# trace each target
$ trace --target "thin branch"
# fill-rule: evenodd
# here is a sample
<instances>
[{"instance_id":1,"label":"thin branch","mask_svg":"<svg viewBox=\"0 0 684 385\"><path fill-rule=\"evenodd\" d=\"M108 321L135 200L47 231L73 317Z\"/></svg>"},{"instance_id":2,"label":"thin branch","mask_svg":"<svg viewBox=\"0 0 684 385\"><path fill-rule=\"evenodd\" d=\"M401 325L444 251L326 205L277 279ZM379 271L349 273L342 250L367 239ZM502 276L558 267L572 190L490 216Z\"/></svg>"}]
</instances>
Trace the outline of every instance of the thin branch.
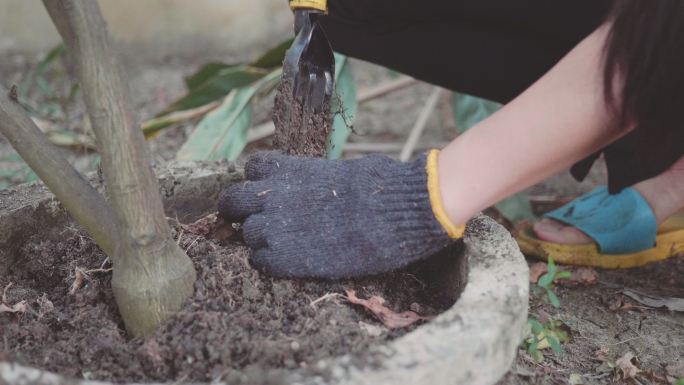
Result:
<instances>
[{"instance_id":1,"label":"thin branch","mask_svg":"<svg viewBox=\"0 0 684 385\"><path fill-rule=\"evenodd\" d=\"M31 119L27 117L18 102L11 98L7 90L0 87L0 131L24 160L35 172L62 204L74 219L83 226L97 243L108 255L112 253L115 241L118 237L119 226L113 211L102 195L97 192L68 162L60 150L55 147L40 130Z\"/></svg>"},{"instance_id":2,"label":"thin branch","mask_svg":"<svg viewBox=\"0 0 684 385\"><path fill-rule=\"evenodd\" d=\"M414 84L418 83L418 81L410 76L403 75L398 78L359 90L357 98L360 104L402 89Z\"/></svg>"},{"instance_id":3,"label":"thin branch","mask_svg":"<svg viewBox=\"0 0 684 385\"><path fill-rule=\"evenodd\" d=\"M427 124L429 118L436 107L443 90L436 86L428 99L424 107L421 111L418 118L411 131L404 147L401 152L399 157L402 162L407 162L413 153L419 139Z\"/></svg>"}]
</instances>

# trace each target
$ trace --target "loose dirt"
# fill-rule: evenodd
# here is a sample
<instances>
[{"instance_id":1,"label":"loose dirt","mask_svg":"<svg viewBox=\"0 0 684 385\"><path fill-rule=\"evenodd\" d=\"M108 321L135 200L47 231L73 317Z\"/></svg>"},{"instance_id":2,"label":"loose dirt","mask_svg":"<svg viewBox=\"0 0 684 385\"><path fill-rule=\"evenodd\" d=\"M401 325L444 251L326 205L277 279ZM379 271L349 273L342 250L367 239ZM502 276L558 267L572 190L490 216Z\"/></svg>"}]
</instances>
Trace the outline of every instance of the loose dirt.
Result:
<instances>
[{"instance_id":1,"label":"loose dirt","mask_svg":"<svg viewBox=\"0 0 684 385\"><path fill-rule=\"evenodd\" d=\"M279 84L276 93L273 111L273 119L275 127L274 147L290 155L323 156L327 153L327 141L332 128L332 118L330 102L326 100L320 112L307 111L302 104L293 98L292 83L283 81Z\"/></svg>"},{"instance_id":2,"label":"loose dirt","mask_svg":"<svg viewBox=\"0 0 684 385\"><path fill-rule=\"evenodd\" d=\"M593 285L581 285L577 287L556 287L561 306L557 310L548 302L545 292L531 283L530 315L538 319L562 320L570 332L571 340L562 346L563 353L557 356L549 348L543 351L545 356L543 362L536 362L521 347L517 360L509 374L498 385L524 385L570 384L572 375L576 384L579 378L582 384L672 384L675 379L667 369L679 365L684 365L684 313L646 307L623 295L621 290L630 289L660 297L684 297L684 255L638 268L619 270L597 270L598 282ZM627 378L615 362L629 353L635 355L634 364L639 370L635 378Z\"/></svg>"},{"instance_id":3,"label":"loose dirt","mask_svg":"<svg viewBox=\"0 0 684 385\"><path fill-rule=\"evenodd\" d=\"M347 302L341 296L345 289L352 289L362 298L378 295L386 299L389 307L396 311L414 310L422 316L435 315L452 304L454 299L440 296L427 275L432 262L427 261L388 275L356 281L334 282L277 280L262 275L251 268L248 261L249 251L239 240L239 234L233 234L227 240L219 241L190 233L187 227L175 236L194 262L198 275L194 297L188 300L181 312L171 318L151 337L143 339L128 339L116 309L110 285L111 270L106 257L91 240L76 229L65 230L63 239L56 242L32 238L21 248L19 259L0 280L0 290L7 287L4 302L10 306L25 301L26 311L0 314L0 360L7 360L52 371L71 377L123 382L168 381L210 381L220 379L230 384L277 383L284 381L283 371L315 372L315 361L348 353L360 355L371 345L386 342L411 330L417 326L389 330L361 307Z\"/></svg>"}]
</instances>

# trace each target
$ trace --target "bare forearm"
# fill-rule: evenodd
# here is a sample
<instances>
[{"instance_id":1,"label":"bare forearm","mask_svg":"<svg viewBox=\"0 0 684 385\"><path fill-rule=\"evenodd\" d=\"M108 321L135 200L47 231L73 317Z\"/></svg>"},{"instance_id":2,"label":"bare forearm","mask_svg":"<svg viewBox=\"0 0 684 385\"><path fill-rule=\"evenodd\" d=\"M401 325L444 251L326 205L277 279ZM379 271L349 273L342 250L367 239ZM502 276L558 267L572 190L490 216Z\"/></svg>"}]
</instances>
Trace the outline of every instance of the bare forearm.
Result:
<instances>
[{"instance_id":1,"label":"bare forearm","mask_svg":"<svg viewBox=\"0 0 684 385\"><path fill-rule=\"evenodd\" d=\"M463 223L474 214L508 196L532 185L555 173L567 168L576 161L596 151L623 135L627 131L615 129L611 114L603 100L602 77L602 50L607 30L605 25L586 38L545 75L522 94L489 118L453 141L441 152L439 162L442 197L448 213L453 223Z\"/></svg>"}]
</instances>

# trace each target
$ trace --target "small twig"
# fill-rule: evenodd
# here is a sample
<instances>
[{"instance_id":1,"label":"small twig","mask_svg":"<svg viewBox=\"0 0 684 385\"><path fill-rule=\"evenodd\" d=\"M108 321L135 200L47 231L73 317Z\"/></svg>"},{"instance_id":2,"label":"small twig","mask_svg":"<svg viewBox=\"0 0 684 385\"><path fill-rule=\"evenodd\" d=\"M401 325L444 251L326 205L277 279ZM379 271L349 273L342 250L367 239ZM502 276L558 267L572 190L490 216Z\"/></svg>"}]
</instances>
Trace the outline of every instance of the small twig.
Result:
<instances>
[{"instance_id":1,"label":"small twig","mask_svg":"<svg viewBox=\"0 0 684 385\"><path fill-rule=\"evenodd\" d=\"M407 162L413 153L419 139L427 124L429 118L436 107L443 90L439 87L435 87L432 93L429 97L410 133L405 145L401 152L399 157L402 162Z\"/></svg>"},{"instance_id":2,"label":"small twig","mask_svg":"<svg viewBox=\"0 0 684 385\"><path fill-rule=\"evenodd\" d=\"M104 269L104 266L110 262L110 258L107 256L100 266L100 269Z\"/></svg>"},{"instance_id":3,"label":"small twig","mask_svg":"<svg viewBox=\"0 0 684 385\"><path fill-rule=\"evenodd\" d=\"M199 235L198 235L185 250L185 251L187 254L189 250L193 247L200 237Z\"/></svg>"},{"instance_id":4,"label":"small twig","mask_svg":"<svg viewBox=\"0 0 684 385\"><path fill-rule=\"evenodd\" d=\"M96 268L98 269L93 269L82 271L83 274L87 276L92 273L105 273L113 271L113 269L111 268Z\"/></svg>"},{"instance_id":5,"label":"small twig","mask_svg":"<svg viewBox=\"0 0 684 385\"><path fill-rule=\"evenodd\" d=\"M7 303L6 294L9 289L13 284L13 282L9 282L5 287L2 294L2 303Z\"/></svg>"},{"instance_id":6,"label":"small twig","mask_svg":"<svg viewBox=\"0 0 684 385\"><path fill-rule=\"evenodd\" d=\"M330 299L339 297L343 297L344 296L338 293L334 293L330 292L331 293L327 293L324 295L315 300L311 301L309 305L310 306L315 309L317 304L323 301L329 300Z\"/></svg>"},{"instance_id":7,"label":"small twig","mask_svg":"<svg viewBox=\"0 0 684 385\"><path fill-rule=\"evenodd\" d=\"M363 103L377 98L417 83L417 80L409 76L404 75L395 79L373 86L359 90L357 97L358 103Z\"/></svg>"}]
</instances>

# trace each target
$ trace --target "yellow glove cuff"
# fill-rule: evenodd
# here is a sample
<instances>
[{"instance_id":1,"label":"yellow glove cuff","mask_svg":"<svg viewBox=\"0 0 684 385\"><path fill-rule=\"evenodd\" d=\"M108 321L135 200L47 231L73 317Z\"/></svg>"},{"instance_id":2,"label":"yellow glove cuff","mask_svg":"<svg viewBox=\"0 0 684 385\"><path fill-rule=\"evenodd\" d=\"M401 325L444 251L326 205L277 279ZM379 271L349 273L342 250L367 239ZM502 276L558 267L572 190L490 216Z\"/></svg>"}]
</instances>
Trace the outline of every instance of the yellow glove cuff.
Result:
<instances>
[{"instance_id":1,"label":"yellow glove cuff","mask_svg":"<svg viewBox=\"0 0 684 385\"><path fill-rule=\"evenodd\" d=\"M327 12L327 0L290 0L289 4L291 9L307 8L312 9L321 10L319 11Z\"/></svg>"},{"instance_id":2,"label":"yellow glove cuff","mask_svg":"<svg viewBox=\"0 0 684 385\"><path fill-rule=\"evenodd\" d=\"M438 171L438 160L439 150L434 149L428 154L426 168L428 184L428 192L433 213L439 223L443 226L449 237L455 239L462 238L465 231L465 225L455 226L448 217L444 208L440 189Z\"/></svg>"}]
</instances>

